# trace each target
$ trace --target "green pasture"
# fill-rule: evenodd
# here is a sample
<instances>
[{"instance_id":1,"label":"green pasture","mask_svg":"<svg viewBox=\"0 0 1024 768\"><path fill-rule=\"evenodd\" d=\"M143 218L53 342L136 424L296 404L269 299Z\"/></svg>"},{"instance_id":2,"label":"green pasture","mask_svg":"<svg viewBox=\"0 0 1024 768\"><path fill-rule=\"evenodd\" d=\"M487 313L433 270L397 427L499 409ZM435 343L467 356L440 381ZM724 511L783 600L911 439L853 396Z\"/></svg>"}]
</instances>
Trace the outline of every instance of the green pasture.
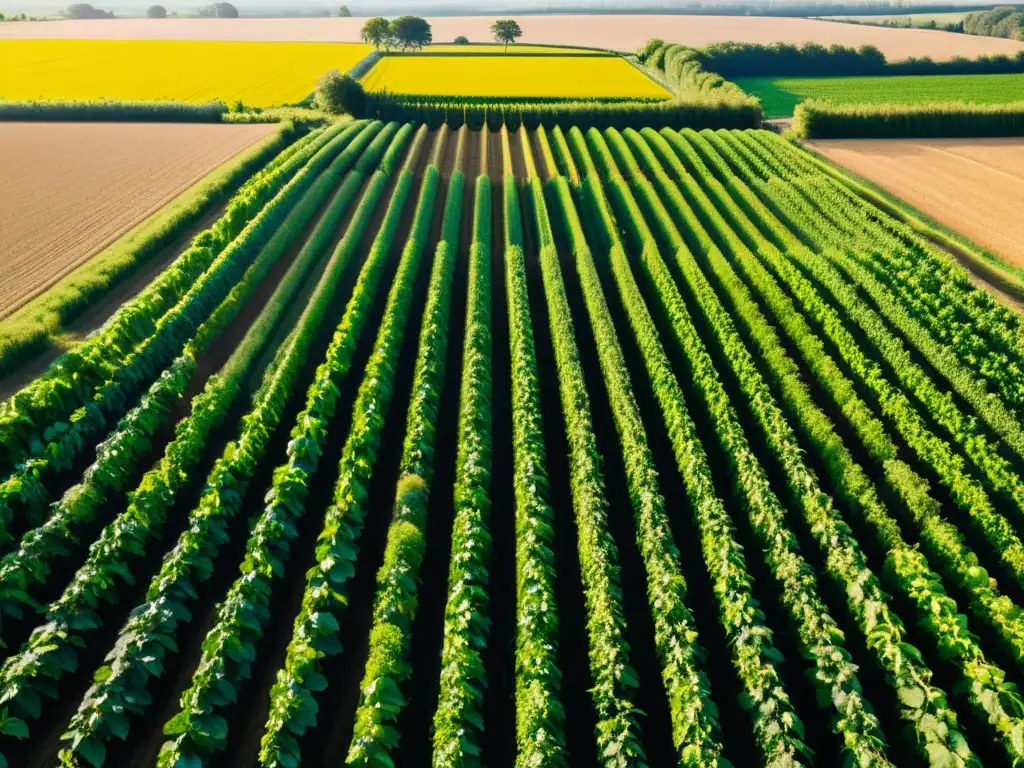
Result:
<instances>
[{"instance_id":1,"label":"green pasture","mask_svg":"<svg viewBox=\"0 0 1024 768\"><path fill-rule=\"evenodd\" d=\"M823 99L840 104L879 104L883 103L910 104L959 101L986 104L998 104L1024 100L1024 74L973 75L864 76L860 77L788 78L741 78L734 80L744 91L761 99L766 118L792 117L797 103L812 98Z\"/></svg>"}]
</instances>

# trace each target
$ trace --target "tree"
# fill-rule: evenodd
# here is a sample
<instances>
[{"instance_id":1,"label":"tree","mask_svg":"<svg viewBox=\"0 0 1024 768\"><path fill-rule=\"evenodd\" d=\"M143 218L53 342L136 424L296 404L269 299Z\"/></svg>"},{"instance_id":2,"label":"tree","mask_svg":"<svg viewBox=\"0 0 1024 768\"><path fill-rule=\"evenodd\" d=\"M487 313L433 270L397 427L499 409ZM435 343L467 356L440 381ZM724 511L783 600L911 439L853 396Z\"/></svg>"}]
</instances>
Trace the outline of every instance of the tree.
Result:
<instances>
[{"instance_id":1,"label":"tree","mask_svg":"<svg viewBox=\"0 0 1024 768\"><path fill-rule=\"evenodd\" d=\"M3 13L0 13L0 22L5 21L5 17Z\"/></svg>"},{"instance_id":2,"label":"tree","mask_svg":"<svg viewBox=\"0 0 1024 768\"><path fill-rule=\"evenodd\" d=\"M454 40L454 44L461 45L468 45L470 41L469 41L468 37L459 35Z\"/></svg>"},{"instance_id":3,"label":"tree","mask_svg":"<svg viewBox=\"0 0 1024 768\"><path fill-rule=\"evenodd\" d=\"M167 14L166 8L161 5L152 5L147 10L146 14L148 18L161 19L166 18Z\"/></svg>"},{"instance_id":4,"label":"tree","mask_svg":"<svg viewBox=\"0 0 1024 768\"><path fill-rule=\"evenodd\" d=\"M361 31L361 38L364 43L371 44L378 50L383 46L386 48L389 47L391 40L391 27L387 19L383 17L375 17L367 20L364 24Z\"/></svg>"},{"instance_id":5,"label":"tree","mask_svg":"<svg viewBox=\"0 0 1024 768\"><path fill-rule=\"evenodd\" d=\"M216 2L212 4L199 9L199 15L203 17L230 18L239 18L238 10L232 4L225 2Z\"/></svg>"},{"instance_id":6,"label":"tree","mask_svg":"<svg viewBox=\"0 0 1024 768\"><path fill-rule=\"evenodd\" d=\"M490 28L496 42L505 43L505 52L510 43L514 43L516 39L522 37L523 33L522 29L515 20L507 19L497 20Z\"/></svg>"},{"instance_id":7,"label":"tree","mask_svg":"<svg viewBox=\"0 0 1024 768\"><path fill-rule=\"evenodd\" d=\"M96 8L90 4L82 3L69 5L65 14L68 18L75 19L99 19L114 18L113 12L105 11Z\"/></svg>"},{"instance_id":8,"label":"tree","mask_svg":"<svg viewBox=\"0 0 1024 768\"><path fill-rule=\"evenodd\" d=\"M339 17L347 18L352 16L351 12L347 5L341 5L339 9L339 14L338 12Z\"/></svg>"},{"instance_id":9,"label":"tree","mask_svg":"<svg viewBox=\"0 0 1024 768\"><path fill-rule=\"evenodd\" d=\"M345 113L357 116L363 114L365 106L365 91L359 82L347 74L342 74L336 70L330 70L322 76L318 84L315 101L318 108L331 114L341 114Z\"/></svg>"},{"instance_id":10,"label":"tree","mask_svg":"<svg viewBox=\"0 0 1024 768\"><path fill-rule=\"evenodd\" d=\"M409 48L420 49L426 44L432 42L432 33L430 25L425 19L415 16L408 15L399 17L392 21L390 26L391 36L395 44L404 50Z\"/></svg>"}]
</instances>

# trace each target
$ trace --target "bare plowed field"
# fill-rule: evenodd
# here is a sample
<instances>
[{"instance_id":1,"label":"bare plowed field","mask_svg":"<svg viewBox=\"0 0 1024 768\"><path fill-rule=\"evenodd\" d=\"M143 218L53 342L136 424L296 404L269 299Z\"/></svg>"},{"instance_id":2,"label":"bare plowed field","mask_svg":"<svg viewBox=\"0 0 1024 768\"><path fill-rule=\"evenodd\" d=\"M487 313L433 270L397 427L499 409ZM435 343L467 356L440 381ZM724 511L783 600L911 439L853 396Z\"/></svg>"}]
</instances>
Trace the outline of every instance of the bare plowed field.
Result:
<instances>
[{"instance_id":1,"label":"bare plowed field","mask_svg":"<svg viewBox=\"0 0 1024 768\"><path fill-rule=\"evenodd\" d=\"M812 142L811 146L835 162L868 179L944 224L1019 266L1024 266L1024 218L1020 214L1024 201L1024 138L1001 139L863 140L841 140Z\"/></svg>"},{"instance_id":2,"label":"bare plowed field","mask_svg":"<svg viewBox=\"0 0 1024 768\"><path fill-rule=\"evenodd\" d=\"M652 37L698 46L721 41L840 44L853 46L876 45L891 60L927 56L937 60L996 54L1012 54L1024 48L1024 43L1009 40L918 29L895 29L841 24L807 19L756 17L661 15L552 15L520 17L524 34L521 43L566 44L634 50ZM0 37L41 38L331 41L358 42L364 18L333 18L329 19L131 19L102 21L46 21L0 25ZM448 42L462 34L477 42L491 41L492 16L430 17L435 42Z\"/></svg>"},{"instance_id":3,"label":"bare plowed field","mask_svg":"<svg viewBox=\"0 0 1024 768\"><path fill-rule=\"evenodd\" d=\"M0 316L4 316L86 261L89 257L134 226L228 159L276 129L274 125L206 125L50 123L0 123L0 232Z\"/></svg>"}]
</instances>

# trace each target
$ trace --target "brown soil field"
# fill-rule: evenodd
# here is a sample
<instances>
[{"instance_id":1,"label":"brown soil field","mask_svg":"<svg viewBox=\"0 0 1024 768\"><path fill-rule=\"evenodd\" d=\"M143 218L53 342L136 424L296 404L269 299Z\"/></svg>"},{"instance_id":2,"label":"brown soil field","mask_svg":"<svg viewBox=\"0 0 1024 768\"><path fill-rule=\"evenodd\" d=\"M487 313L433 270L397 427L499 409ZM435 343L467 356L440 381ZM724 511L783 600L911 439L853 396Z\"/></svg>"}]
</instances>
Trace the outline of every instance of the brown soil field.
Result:
<instances>
[{"instance_id":1,"label":"brown soil field","mask_svg":"<svg viewBox=\"0 0 1024 768\"><path fill-rule=\"evenodd\" d=\"M277 125L227 125L67 123L0 123L0 233L0 317L7 315L77 267L228 159L277 129Z\"/></svg>"},{"instance_id":2,"label":"brown soil field","mask_svg":"<svg viewBox=\"0 0 1024 768\"><path fill-rule=\"evenodd\" d=\"M927 56L937 60L996 54L1013 54L1024 48L1024 42L919 29L893 29L842 24L808 19L765 17L658 15L551 15L527 15L519 18L524 34L521 43L568 44L634 50L653 37L698 46L724 41L840 44L854 46L872 44L881 49L890 60ZM132 19L31 22L0 24L0 37L37 38L335 41L357 42L364 19L355 18L305 19ZM435 42L449 42L461 34L475 41L491 41L489 28L495 19L484 16L430 18Z\"/></svg>"},{"instance_id":3,"label":"brown soil field","mask_svg":"<svg viewBox=\"0 0 1024 768\"><path fill-rule=\"evenodd\" d=\"M809 142L809 146L838 164L871 181L945 225L1018 266L1024 266L1024 218L1020 215L1024 202L1024 138L1001 139L869 140L840 140Z\"/></svg>"}]
</instances>

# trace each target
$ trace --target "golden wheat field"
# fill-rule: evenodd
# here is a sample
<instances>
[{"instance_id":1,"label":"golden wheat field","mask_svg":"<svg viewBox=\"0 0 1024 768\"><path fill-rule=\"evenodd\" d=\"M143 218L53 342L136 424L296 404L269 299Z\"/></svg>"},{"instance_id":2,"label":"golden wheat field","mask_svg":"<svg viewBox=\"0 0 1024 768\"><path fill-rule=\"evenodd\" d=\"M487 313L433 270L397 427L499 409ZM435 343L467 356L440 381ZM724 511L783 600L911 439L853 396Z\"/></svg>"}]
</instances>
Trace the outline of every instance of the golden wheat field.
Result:
<instances>
[{"instance_id":1,"label":"golden wheat field","mask_svg":"<svg viewBox=\"0 0 1024 768\"><path fill-rule=\"evenodd\" d=\"M363 79L364 86L371 91L442 96L526 98L532 97L557 98L667 98L671 95L662 87L621 58L576 56L520 57L510 55L506 57L484 56L407 56L383 57Z\"/></svg>"},{"instance_id":2,"label":"golden wheat field","mask_svg":"<svg viewBox=\"0 0 1024 768\"><path fill-rule=\"evenodd\" d=\"M250 106L266 107L300 102L313 92L318 78L328 69L348 70L372 50L363 44L247 42L79 40L0 40L0 98L15 100L97 99L148 100L173 100L197 103L218 99L231 103L239 100Z\"/></svg>"}]
</instances>

